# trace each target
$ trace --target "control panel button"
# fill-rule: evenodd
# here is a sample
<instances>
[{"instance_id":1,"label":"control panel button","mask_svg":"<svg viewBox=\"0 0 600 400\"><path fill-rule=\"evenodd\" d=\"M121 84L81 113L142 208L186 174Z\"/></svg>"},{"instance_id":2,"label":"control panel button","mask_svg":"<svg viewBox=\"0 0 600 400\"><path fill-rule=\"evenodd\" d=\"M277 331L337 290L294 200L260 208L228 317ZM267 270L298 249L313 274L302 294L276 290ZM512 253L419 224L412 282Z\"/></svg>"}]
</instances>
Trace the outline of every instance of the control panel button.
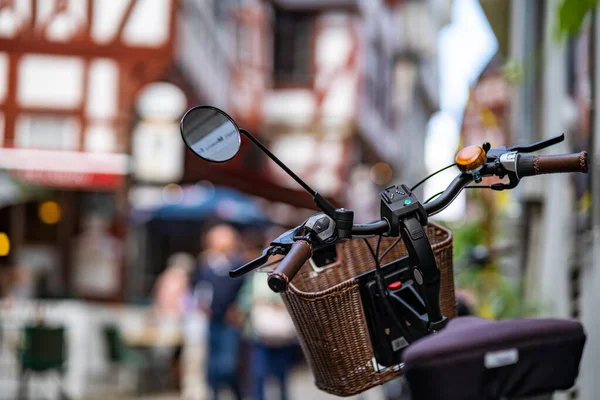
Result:
<instances>
[{"instance_id":1,"label":"control panel button","mask_svg":"<svg viewBox=\"0 0 600 400\"><path fill-rule=\"evenodd\" d=\"M422 285L424 281L422 273L416 268L414 268L413 271L413 276L416 282L420 285Z\"/></svg>"},{"instance_id":2,"label":"control panel button","mask_svg":"<svg viewBox=\"0 0 600 400\"><path fill-rule=\"evenodd\" d=\"M393 290L399 289L402 285L402 283L401 281L397 281L392 283L391 282L388 286L388 289Z\"/></svg>"}]
</instances>

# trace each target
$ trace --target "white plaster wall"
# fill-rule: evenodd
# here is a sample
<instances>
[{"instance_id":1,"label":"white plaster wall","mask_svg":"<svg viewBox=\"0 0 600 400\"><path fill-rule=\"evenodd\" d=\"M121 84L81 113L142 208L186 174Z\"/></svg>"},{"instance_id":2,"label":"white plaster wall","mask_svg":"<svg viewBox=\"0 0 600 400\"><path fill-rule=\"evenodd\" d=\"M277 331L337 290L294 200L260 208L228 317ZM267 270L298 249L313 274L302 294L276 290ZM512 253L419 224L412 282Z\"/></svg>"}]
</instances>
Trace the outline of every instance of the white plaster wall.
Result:
<instances>
[{"instance_id":1,"label":"white plaster wall","mask_svg":"<svg viewBox=\"0 0 600 400\"><path fill-rule=\"evenodd\" d=\"M34 17L36 24L42 23L47 24L46 38L53 41L67 41L77 34L80 29L88 24L87 17L87 1L71 0L67 2L67 12L50 19L56 0L37 0L37 14L33 16L29 1L15 1L15 9L5 9L0 12L0 37L13 37L21 27ZM127 44L144 47L156 47L162 45L168 40L170 31L170 9L172 5L172 0L139 0L134 7L130 18L124 26L123 39ZM127 6L134 0L93 0L92 5L93 11L92 30L92 38L98 43L108 43L115 39L118 27L124 16Z\"/></svg>"},{"instance_id":2,"label":"white plaster wall","mask_svg":"<svg viewBox=\"0 0 600 400\"><path fill-rule=\"evenodd\" d=\"M319 91L325 91L326 95L323 101L319 122L324 126L335 127L351 122L354 117L358 85L358 63L349 69L344 67L353 45L354 39L352 32L355 27L353 20L350 16L337 13L326 13L318 18L316 24L317 34L315 40L315 60L316 72L314 88L288 89L272 89L266 93L263 103L263 113L266 124L284 124L289 126L298 127L306 126L311 124L318 110L314 92Z\"/></svg>"}]
</instances>

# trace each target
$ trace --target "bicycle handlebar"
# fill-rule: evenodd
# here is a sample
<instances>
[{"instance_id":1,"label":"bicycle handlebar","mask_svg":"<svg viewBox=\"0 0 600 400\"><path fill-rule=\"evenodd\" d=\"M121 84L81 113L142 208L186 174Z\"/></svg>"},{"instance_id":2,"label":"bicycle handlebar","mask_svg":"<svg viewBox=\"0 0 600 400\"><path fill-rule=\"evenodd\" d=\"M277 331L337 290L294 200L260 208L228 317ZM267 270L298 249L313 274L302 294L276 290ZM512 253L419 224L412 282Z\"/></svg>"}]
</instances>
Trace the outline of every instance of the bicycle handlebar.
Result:
<instances>
[{"instance_id":1,"label":"bicycle handlebar","mask_svg":"<svg viewBox=\"0 0 600 400\"><path fill-rule=\"evenodd\" d=\"M434 200L423 205L429 217L436 214L448 207L465 186L470 183L473 179L472 175L466 173L462 173L457 176L440 196ZM352 228L352 236L368 236L389 233L390 226L387 220L382 219L380 220L365 224L354 224Z\"/></svg>"},{"instance_id":2,"label":"bicycle handlebar","mask_svg":"<svg viewBox=\"0 0 600 400\"><path fill-rule=\"evenodd\" d=\"M561 155L521 155L517 167L517 176L522 177L531 176L543 174L577 172L587 173L589 169L588 162L588 153L584 151L580 153L576 153ZM439 213L449 206L462 190L467 185L473 181L473 175L466 173L461 173L453 180L440 196L430 202L423 205L428 216L432 216ZM376 235L388 232L389 224L387 220L380 220L366 224L355 224L352 229L352 234L356 236ZM482 167L480 172L481 176L489 176L496 175L493 163L488 163Z\"/></svg>"},{"instance_id":3,"label":"bicycle handlebar","mask_svg":"<svg viewBox=\"0 0 600 400\"><path fill-rule=\"evenodd\" d=\"M373 235L384 234L388 232L390 228L388 221L383 219L369 223L361 224L354 224L351 231L353 236L368 236Z\"/></svg>"},{"instance_id":4,"label":"bicycle handlebar","mask_svg":"<svg viewBox=\"0 0 600 400\"><path fill-rule=\"evenodd\" d=\"M576 153L561 155L522 155L519 160L519 166L518 175L521 177L538 175L542 174L559 173L578 172L587 173L589 168L588 163L588 153L584 151L580 153Z\"/></svg>"},{"instance_id":5,"label":"bicycle handlebar","mask_svg":"<svg viewBox=\"0 0 600 400\"><path fill-rule=\"evenodd\" d=\"M442 211L450 205L466 185L473 181L472 175L466 173L462 173L457 176L453 180L440 196L429 202L423 205L428 216L432 216Z\"/></svg>"},{"instance_id":6,"label":"bicycle handlebar","mask_svg":"<svg viewBox=\"0 0 600 400\"><path fill-rule=\"evenodd\" d=\"M312 247L306 240L295 241L287 255L283 259L278 266L268 277L268 285L274 292L279 293L285 291L289 283L295 276L304 264L312 255Z\"/></svg>"},{"instance_id":7,"label":"bicycle handlebar","mask_svg":"<svg viewBox=\"0 0 600 400\"><path fill-rule=\"evenodd\" d=\"M576 172L588 173L588 153L584 151L579 153L560 155L520 155L513 168L518 178L542 174ZM269 288L278 293L286 290L289 283L295 276L302 266L312 255L312 247L306 240L300 240L293 243L289 252L279 265L270 275L268 279ZM423 205L428 216L432 216L440 212L450 205L462 190L466 186L474 180L472 173L463 172L457 176L437 198ZM389 232L390 225L386 218L366 224L354 224L352 228L352 236L359 237L385 234ZM497 162L488 160L479 171L480 176L498 176L502 177L511 171L498 166Z\"/></svg>"}]
</instances>

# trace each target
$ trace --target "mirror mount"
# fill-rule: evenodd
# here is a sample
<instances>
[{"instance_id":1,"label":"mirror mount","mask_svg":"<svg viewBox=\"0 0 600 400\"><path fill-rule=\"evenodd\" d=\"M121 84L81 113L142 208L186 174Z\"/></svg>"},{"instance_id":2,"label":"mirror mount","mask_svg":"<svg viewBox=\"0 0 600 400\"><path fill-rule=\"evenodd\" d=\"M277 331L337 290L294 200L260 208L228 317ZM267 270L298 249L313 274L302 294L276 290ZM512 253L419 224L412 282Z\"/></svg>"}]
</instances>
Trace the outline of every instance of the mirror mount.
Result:
<instances>
[{"instance_id":1,"label":"mirror mount","mask_svg":"<svg viewBox=\"0 0 600 400\"><path fill-rule=\"evenodd\" d=\"M304 189L311 194L315 203L319 209L332 218L336 220L336 207L332 204L324 197L313 189L280 160L265 146L256 138L251 133L244 129L240 129L238 130L259 148L273 161L291 177Z\"/></svg>"}]
</instances>

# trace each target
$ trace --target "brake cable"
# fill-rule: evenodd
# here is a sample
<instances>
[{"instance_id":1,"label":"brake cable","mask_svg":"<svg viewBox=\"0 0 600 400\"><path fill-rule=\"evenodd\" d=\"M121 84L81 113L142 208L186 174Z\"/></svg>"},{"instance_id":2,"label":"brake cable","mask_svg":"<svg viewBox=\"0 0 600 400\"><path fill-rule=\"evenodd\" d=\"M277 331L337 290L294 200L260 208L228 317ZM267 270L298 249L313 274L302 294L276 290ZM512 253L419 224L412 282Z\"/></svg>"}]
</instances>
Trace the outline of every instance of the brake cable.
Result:
<instances>
[{"instance_id":1,"label":"brake cable","mask_svg":"<svg viewBox=\"0 0 600 400\"><path fill-rule=\"evenodd\" d=\"M255 272L264 273L268 273L273 272L268 268L282 261L285 257L282 257L275 260L265 264L255 270Z\"/></svg>"},{"instance_id":2,"label":"brake cable","mask_svg":"<svg viewBox=\"0 0 600 400\"><path fill-rule=\"evenodd\" d=\"M382 261L389 252L402 240L402 237L400 235L394 242L394 243L384 250L383 254L379 258L379 262L381 263Z\"/></svg>"},{"instance_id":3,"label":"brake cable","mask_svg":"<svg viewBox=\"0 0 600 400\"><path fill-rule=\"evenodd\" d=\"M441 191L437 193L432 196L423 203L423 204L427 204L428 203L437 197L444 193L444 191Z\"/></svg>"},{"instance_id":4,"label":"brake cable","mask_svg":"<svg viewBox=\"0 0 600 400\"><path fill-rule=\"evenodd\" d=\"M453 163L437 171L432 173L423 179L415 185L414 186L410 188L411 192L421 185L429 179L439 173L452 167L456 165L456 163Z\"/></svg>"},{"instance_id":5,"label":"brake cable","mask_svg":"<svg viewBox=\"0 0 600 400\"><path fill-rule=\"evenodd\" d=\"M463 188L465 189L491 189L491 186L489 185L468 185ZM444 193L444 191L440 191L432 196L423 203L423 204L427 204L428 203L437 197Z\"/></svg>"},{"instance_id":6,"label":"brake cable","mask_svg":"<svg viewBox=\"0 0 600 400\"><path fill-rule=\"evenodd\" d=\"M376 285L385 307L392 320L400 330L402 334L412 341L412 336L411 332L407 330L404 324L397 318L387 290L384 282L378 255L382 235L379 235L376 247L377 251L376 253L367 239L363 237L363 239L375 261L376 270L375 274L376 280Z\"/></svg>"}]
</instances>

